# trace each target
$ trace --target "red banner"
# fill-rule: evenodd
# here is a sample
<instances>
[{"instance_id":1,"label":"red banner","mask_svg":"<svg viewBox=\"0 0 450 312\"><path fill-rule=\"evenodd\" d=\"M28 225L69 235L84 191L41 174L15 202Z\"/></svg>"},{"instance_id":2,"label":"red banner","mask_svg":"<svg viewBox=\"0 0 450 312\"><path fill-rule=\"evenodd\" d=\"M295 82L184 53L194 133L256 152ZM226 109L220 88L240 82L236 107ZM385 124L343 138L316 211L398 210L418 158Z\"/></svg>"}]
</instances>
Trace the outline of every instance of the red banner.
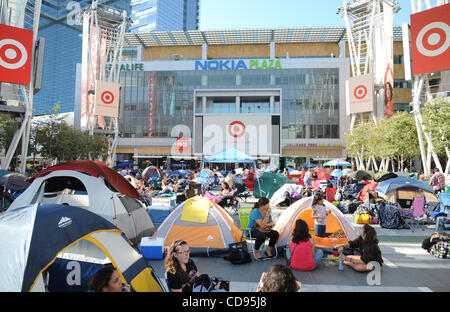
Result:
<instances>
[{"instance_id":1,"label":"red banner","mask_svg":"<svg viewBox=\"0 0 450 312\"><path fill-rule=\"evenodd\" d=\"M446 70L450 69L450 4L446 4L411 15L412 65L413 75L416 75Z\"/></svg>"},{"instance_id":2,"label":"red banner","mask_svg":"<svg viewBox=\"0 0 450 312\"><path fill-rule=\"evenodd\" d=\"M26 85L30 84L31 72L32 49L33 43L33 32L29 30L24 29L0 24L0 81L18 84Z\"/></svg>"}]
</instances>

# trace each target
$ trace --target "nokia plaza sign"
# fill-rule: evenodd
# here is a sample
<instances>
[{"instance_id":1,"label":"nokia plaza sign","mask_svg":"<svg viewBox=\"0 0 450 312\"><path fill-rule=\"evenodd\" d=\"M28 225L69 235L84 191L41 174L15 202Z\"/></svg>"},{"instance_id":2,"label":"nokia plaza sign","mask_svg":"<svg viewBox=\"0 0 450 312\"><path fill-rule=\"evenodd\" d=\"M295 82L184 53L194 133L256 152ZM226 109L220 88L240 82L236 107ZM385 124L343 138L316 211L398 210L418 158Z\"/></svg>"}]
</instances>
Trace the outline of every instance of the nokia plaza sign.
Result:
<instances>
[{"instance_id":1,"label":"nokia plaza sign","mask_svg":"<svg viewBox=\"0 0 450 312\"><path fill-rule=\"evenodd\" d=\"M227 60L215 60L195 61L195 70L222 70L251 69L280 69L282 68L280 59L255 59L241 60L229 59Z\"/></svg>"}]
</instances>

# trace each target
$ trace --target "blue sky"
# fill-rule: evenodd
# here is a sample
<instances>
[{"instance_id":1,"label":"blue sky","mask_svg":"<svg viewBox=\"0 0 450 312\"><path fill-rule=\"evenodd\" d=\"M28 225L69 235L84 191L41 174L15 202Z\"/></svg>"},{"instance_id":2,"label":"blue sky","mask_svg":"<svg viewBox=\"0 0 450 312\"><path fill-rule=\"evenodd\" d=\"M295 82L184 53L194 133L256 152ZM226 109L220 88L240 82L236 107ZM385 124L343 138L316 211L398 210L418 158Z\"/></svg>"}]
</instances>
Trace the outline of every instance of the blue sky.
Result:
<instances>
[{"instance_id":1,"label":"blue sky","mask_svg":"<svg viewBox=\"0 0 450 312\"><path fill-rule=\"evenodd\" d=\"M329 27L332 26L345 26L344 20L341 16L336 14L338 8L343 4L343 0L200 0L200 30L227 29L256 28L306 27L319 26ZM411 7L411 0L397 0L401 9L397 14L394 14L394 25L400 26L402 23L410 21Z\"/></svg>"}]
</instances>

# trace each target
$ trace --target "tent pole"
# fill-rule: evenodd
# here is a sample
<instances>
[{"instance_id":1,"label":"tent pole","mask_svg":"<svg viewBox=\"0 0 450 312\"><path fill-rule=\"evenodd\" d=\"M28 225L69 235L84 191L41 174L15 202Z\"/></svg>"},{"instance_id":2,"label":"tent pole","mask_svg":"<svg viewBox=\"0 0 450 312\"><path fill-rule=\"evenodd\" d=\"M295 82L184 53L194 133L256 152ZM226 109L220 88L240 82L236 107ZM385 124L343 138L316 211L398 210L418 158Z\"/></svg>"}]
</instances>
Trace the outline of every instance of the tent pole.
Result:
<instances>
[{"instance_id":1,"label":"tent pole","mask_svg":"<svg viewBox=\"0 0 450 312\"><path fill-rule=\"evenodd\" d=\"M257 181L260 195L262 195L262 194L259 181L259 177L257 177ZM256 161L253 162L255 171L255 178L257 175Z\"/></svg>"}]
</instances>

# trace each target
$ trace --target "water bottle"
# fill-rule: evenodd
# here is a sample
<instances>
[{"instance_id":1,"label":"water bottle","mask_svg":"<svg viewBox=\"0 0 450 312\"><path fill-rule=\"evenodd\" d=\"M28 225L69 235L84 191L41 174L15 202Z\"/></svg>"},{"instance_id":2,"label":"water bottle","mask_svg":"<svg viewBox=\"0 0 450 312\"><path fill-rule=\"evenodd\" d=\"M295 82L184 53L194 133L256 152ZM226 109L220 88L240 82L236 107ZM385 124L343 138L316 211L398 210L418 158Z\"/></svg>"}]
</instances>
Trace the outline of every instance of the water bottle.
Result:
<instances>
[{"instance_id":1,"label":"water bottle","mask_svg":"<svg viewBox=\"0 0 450 312\"><path fill-rule=\"evenodd\" d=\"M338 268L339 271L343 271L344 269L343 256L342 253L339 257Z\"/></svg>"}]
</instances>

